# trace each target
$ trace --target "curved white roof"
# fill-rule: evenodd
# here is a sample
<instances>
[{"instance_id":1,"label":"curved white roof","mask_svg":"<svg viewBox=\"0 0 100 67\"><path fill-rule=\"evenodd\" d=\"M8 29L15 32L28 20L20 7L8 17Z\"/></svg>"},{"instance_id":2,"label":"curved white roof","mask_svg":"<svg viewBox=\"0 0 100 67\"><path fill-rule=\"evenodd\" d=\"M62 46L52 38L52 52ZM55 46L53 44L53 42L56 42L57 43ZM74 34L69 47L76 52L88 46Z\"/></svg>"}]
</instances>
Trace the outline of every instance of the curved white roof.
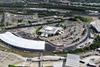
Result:
<instances>
[{"instance_id":1,"label":"curved white roof","mask_svg":"<svg viewBox=\"0 0 100 67\"><path fill-rule=\"evenodd\" d=\"M10 32L5 32L7 33L0 34L0 39L5 42L13 46L27 49L42 50L45 50L45 41L40 41L30 40L19 37L16 36Z\"/></svg>"}]
</instances>

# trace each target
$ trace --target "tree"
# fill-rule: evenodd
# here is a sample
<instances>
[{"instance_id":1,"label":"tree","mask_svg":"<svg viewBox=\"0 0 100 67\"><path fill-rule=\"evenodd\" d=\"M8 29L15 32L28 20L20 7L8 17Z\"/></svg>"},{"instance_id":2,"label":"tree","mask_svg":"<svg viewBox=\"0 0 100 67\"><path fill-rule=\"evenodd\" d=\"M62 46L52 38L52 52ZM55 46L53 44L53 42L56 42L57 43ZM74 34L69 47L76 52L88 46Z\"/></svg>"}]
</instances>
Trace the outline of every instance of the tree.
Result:
<instances>
[{"instance_id":1,"label":"tree","mask_svg":"<svg viewBox=\"0 0 100 67\"><path fill-rule=\"evenodd\" d=\"M10 65L7 67L18 67L20 66Z\"/></svg>"}]
</instances>

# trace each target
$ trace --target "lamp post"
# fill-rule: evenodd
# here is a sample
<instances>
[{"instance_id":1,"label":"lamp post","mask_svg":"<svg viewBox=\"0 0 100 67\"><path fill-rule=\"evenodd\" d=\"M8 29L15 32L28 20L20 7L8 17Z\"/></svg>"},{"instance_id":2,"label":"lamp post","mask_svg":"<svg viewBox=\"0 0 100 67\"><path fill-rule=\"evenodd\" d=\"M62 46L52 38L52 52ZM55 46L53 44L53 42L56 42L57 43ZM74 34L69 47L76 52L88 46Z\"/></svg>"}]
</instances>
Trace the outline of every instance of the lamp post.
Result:
<instances>
[{"instance_id":1,"label":"lamp post","mask_svg":"<svg viewBox=\"0 0 100 67\"><path fill-rule=\"evenodd\" d=\"M43 53L41 52L39 52L39 67L43 67L42 63L42 59Z\"/></svg>"}]
</instances>

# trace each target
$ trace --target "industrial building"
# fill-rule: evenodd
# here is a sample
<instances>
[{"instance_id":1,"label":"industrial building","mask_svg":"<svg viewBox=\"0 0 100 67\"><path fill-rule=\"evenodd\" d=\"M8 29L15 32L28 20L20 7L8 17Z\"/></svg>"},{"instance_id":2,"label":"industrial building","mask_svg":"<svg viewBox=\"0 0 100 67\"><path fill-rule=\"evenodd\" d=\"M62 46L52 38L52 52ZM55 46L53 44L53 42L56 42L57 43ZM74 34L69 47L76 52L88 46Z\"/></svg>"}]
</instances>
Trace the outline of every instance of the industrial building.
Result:
<instances>
[{"instance_id":1,"label":"industrial building","mask_svg":"<svg viewBox=\"0 0 100 67\"><path fill-rule=\"evenodd\" d=\"M63 28L61 27L57 27L49 26L45 26L38 32L41 32L41 36L47 37L53 35L59 34L63 33Z\"/></svg>"}]
</instances>

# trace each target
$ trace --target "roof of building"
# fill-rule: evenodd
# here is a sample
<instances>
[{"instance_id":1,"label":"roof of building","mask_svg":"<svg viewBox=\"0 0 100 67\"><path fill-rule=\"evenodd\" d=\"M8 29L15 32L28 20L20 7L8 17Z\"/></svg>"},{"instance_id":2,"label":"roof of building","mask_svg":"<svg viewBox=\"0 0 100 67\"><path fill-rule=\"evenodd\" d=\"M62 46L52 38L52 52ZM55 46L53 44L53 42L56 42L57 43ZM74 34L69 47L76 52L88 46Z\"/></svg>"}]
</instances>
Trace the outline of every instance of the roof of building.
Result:
<instances>
[{"instance_id":1,"label":"roof of building","mask_svg":"<svg viewBox=\"0 0 100 67\"><path fill-rule=\"evenodd\" d=\"M32 20L35 18L37 18L37 16L33 15L22 15L10 13L6 12L5 15L6 18L11 17L15 19L25 19L23 20L27 19Z\"/></svg>"},{"instance_id":2,"label":"roof of building","mask_svg":"<svg viewBox=\"0 0 100 67\"><path fill-rule=\"evenodd\" d=\"M45 50L45 41L40 41L30 40L19 37L16 36L10 32L5 32L7 33L0 34L0 39L5 42L13 46L22 48L26 49L39 50Z\"/></svg>"},{"instance_id":3,"label":"roof of building","mask_svg":"<svg viewBox=\"0 0 100 67\"><path fill-rule=\"evenodd\" d=\"M92 22L91 21L91 25L98 31L96 32L100 32L100 20L96 20Z\"/></svg>"},{"instance_id":4,"label":"roof of building","mask_svg":"<svg viewBox=\"0 0 100 67\"><path fill-rule=\"evenodd\" d=\"M75 67L79 67L80 56L78 55L72 54L68 54L66 60L66 66Z\"/></svg>"},{"instance_id":5,"label":"roof of building","mask_svg":"<svg viewBox=\"0 0 100 67\"><path fill-rule=\"evenodd\" d=\"M58 27L48 26L44 26L40 31L40 32L44 32L50 34L55 34L58 30L62 30L64 28Z\"/></svg>"}]
</instances>

